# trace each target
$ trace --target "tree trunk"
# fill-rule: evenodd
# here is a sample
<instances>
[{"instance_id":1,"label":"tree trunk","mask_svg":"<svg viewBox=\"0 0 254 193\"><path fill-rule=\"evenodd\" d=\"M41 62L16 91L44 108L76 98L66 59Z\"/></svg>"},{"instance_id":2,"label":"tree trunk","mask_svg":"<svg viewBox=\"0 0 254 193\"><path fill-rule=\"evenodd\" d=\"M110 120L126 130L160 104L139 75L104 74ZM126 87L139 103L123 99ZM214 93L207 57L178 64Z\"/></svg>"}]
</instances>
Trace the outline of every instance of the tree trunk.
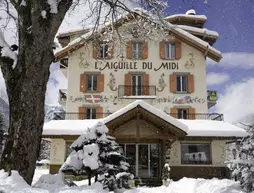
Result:
<instances>
[{"instance_id":1,"label":"tree trunk","mask_svg":"<svg viewBox=\"0 0 254 193\"><path fill-rule=\"evenodd\" d=\"M91 174L92 173L88 172L88 185L91 186Z\"/></svg>"},{"instance_id":2,"label":"tree trunk","mask_svg":"<svg viewBox=\"0 0 254 193\"><path fill-rule=\"evenodd\" d=\"M28 63L33 64L18 76L13 76L11 81L17 85L7 86L10 108L10 126L9 133L2 156L1 163L1 167L8 171L15 170L19 171L20 175L23 176L27 183L31 184L35 168L37 157L39 151L40 141L44 119L44 106L46 87L49 75L49 66L53 59L53 55L48 51L43 50L37 53L38 49L34 50L35 51L29 50L30 59L26 59L18 63L17 65L22 65Z\"/></svg>"},{"instance_id":3,"label":"tree trunk","mask_svg":"<svg viewBox=\"0 0 254 193\"><path fill-rule=\"evenodd\" d=\"M27 183L31 185L33 177L40 146L42 130L44 122L44 107L46 87L49 76L49 68L54 58L52 47L54 42L54 38L61 23L67 11L72 4L72 0L61 0L58 5L58 14L51 14L49 5L43 1L26 1L26 6L14 5L18 13L18 19L19 49L17 66L13 70L11 67L13 60L6 58L0 58L0 63L6 85L10 108L10 127L1 159L1 163L0 167L4 169L8 172L12 170L17 170ZM47 19L42 18L41 14L42 10L47 11ZM11 2L15 4L16 1Z\"/></svg>"}]
</instances>

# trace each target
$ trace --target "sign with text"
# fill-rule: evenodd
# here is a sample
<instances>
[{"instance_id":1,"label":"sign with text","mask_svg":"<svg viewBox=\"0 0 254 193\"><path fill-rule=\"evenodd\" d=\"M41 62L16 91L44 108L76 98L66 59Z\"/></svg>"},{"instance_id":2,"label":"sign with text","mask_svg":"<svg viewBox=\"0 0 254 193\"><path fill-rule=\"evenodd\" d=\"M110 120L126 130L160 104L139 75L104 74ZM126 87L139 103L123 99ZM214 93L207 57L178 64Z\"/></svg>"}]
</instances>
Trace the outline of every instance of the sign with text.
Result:
<instances>
[{"instance_id":1,"label":"sign with text","mask_svg":"<svg viewBox=\"0 0 254 193\"><path fill-rule=\"evenodd\" d=\"M152 62L135 62L137 61L131 62L127 62L120 61L116 62L95 62L95 69L97 69L101 71L106 70L152 70L157 71L161 69L164 70L177 70L179 69L179 65L178 62L162 62L158 65L157 63L155 67Z\"/></svg>"}]
</instances>

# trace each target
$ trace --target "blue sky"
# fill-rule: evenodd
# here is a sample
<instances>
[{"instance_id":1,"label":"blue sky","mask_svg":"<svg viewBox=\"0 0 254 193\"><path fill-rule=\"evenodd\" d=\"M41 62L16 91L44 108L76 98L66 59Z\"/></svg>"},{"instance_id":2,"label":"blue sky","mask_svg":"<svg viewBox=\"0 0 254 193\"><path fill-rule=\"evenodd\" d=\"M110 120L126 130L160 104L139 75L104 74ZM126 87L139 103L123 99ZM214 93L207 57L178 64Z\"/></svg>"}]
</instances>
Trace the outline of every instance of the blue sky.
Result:
<instances>
[{"instance_id":1,"label":"blue sky","mask_svg":"<svg viewBox=\"0 0 254 193\"><path fill-rule=\"evenodd\" d=\"M220 97L217 106L211 110L224 113L226 119L232 122L237 121L249 114L254 114L254 86L253 82L254 68L254 0L190 0L188 1L184 0L182 1L172 1L171 7L167 11L169 14L174 13L184 13L189 9L195 9L197 15L206 15L207 17L205 28L219 32L219 37L214 47L223 53L223 58L220 63L216 64L210 60L207 60L207 77L208 89L213 89L218 91Z\"/></svg>"}]
</instances>

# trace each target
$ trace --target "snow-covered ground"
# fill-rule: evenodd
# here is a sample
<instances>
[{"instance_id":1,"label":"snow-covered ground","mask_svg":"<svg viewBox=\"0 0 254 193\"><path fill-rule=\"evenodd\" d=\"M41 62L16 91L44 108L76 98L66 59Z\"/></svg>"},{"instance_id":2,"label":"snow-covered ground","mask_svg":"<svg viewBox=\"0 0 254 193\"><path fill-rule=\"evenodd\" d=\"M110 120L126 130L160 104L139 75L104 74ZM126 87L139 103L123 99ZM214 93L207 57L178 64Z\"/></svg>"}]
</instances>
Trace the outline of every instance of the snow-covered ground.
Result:
<instances>
[{"instance_id":1,"label":"snow-covered ground","mask_svg":"<svg viewBox=\"0 0 254 193\"><path fill-rule=\"evenodd\" d=\"M164 186L152 188L146 187L132 188L134 189L127 190L123 193L244 193L240 188L239 184L233 181L225 179L221 180L215 179L210 180L200 179L196 179L184 178L176 182L173 182L167 187ZM99 184L94 184L90 187L87 186L87 180L81 181L77 183L78 187L69 187L62 185L59 189L59 184L50 184L50 179L47 179L48 185L41 188L37 188L31 187L21 178L17 172L13 172L11 176L8 176L2 169L0 172L0 192L7 193L69 193L106 193ZM48 174L48 169L39 168L36 169L33 181L33 186L37 182L41 175Z\"/></svg>"}]
</instances>

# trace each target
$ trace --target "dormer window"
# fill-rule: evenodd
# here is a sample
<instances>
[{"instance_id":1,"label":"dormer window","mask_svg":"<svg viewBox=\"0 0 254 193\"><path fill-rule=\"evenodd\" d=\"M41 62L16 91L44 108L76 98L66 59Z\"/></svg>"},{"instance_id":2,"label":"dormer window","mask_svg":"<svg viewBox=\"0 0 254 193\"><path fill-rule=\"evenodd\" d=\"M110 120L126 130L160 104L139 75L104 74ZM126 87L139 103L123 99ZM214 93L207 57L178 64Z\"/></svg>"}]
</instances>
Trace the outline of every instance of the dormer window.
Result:
<instances>
[{"instance_id":1,"label":"dormer window","mask_svg":"<svg viewBox=\"0 0 254 193\"><path fill-rule=\"evenodd\" d=\"M100 42L94 42L93 45L93 52L92 54L94 59L112 59L113 57L114 48L113 44L109 42L102 41Z\"/></svg>"},{"instance_id":2,"label":"dormer window","mask_svg":"<svg viewBox=\"0 0 254 193\"><path fill-rule=\"evenodd\" d=\"M98 57L103 59L108 58L108 49L109 51L108 46L106 43L101 43L100 42L99 47Z\"/></svg>"}]
</instances>

